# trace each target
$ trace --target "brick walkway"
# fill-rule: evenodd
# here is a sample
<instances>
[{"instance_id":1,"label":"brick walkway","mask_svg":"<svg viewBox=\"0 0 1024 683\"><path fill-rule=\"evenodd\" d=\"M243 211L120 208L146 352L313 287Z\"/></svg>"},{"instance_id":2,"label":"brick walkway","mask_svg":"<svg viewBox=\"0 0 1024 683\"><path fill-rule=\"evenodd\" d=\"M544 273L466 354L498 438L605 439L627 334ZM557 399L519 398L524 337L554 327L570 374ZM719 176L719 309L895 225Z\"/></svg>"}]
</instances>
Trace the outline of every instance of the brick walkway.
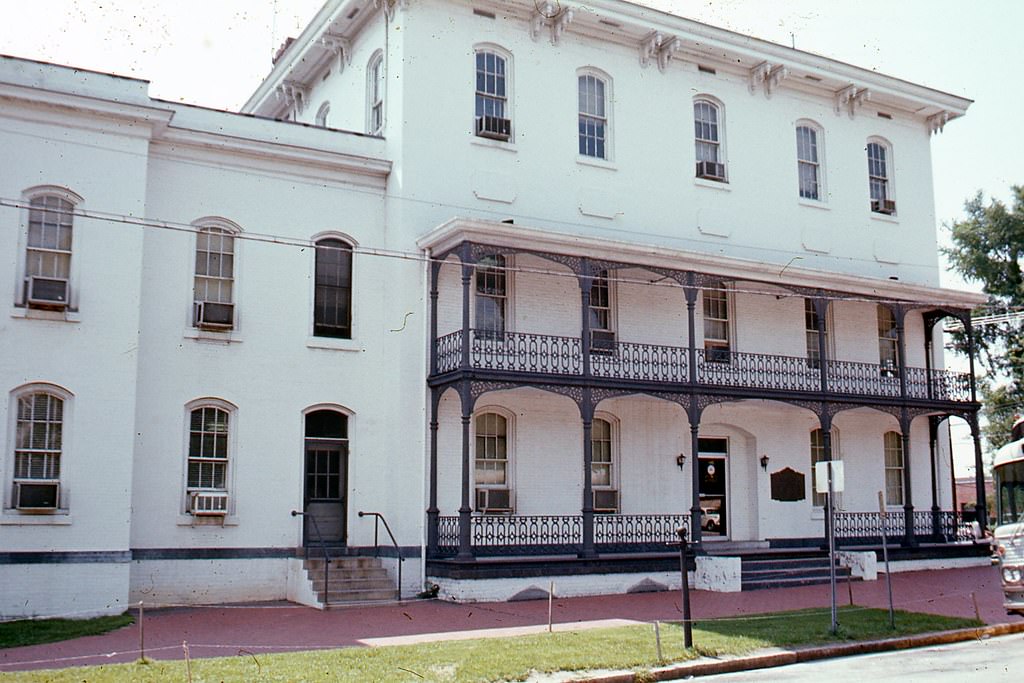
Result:
<instances>
[{"instance_id":1,"label":"brick walkway","mask_svg":"<svg viewBox=\"0 0 1024 683\"><path fill-rule=\"evenodd\" d=\"M155 659L181 659L183 640L188 642L191 657L234 656L242 649L253 653L289 651L366 645L368 641L391 643L424 639L445 640L468 631L515 628L547 624L547 600L525 602L458 604L436 601L419 601L387 606L338 608L325 612L288 603L163 609L145 612L146 656ZM893 595L897 609L967 617L975 615L975 598L982 620L989 624L1021 620L1007 615L1002 608L1002 596L996 567L982 567L893 574ZM0 671L134 661L139 657L139 634L137 625L106 634L45 645L0 650ZM681 619L679 592L650 593L554 600L553 622L566 625L612 619L644 621ZM728 594L693 591L691 601L694 619L719 618L829 605L829 585L822 585ZM861 606L887 607L886 583L882 574L878 581L852 583L854 603ZM838 585L837 604L849 604L848 584ZM501 630L477 635L509 635Z\"/></svg>"}]
</instances>

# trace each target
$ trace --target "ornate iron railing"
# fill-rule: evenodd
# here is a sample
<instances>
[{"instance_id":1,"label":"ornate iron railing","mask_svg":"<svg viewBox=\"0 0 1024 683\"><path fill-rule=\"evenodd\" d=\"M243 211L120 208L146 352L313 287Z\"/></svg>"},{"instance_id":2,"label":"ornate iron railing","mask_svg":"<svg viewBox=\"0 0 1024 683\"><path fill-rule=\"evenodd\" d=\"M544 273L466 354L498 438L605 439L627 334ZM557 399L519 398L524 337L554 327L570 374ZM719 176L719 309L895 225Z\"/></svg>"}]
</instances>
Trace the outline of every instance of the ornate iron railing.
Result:
<instances>
[{"instance_id":1,"label":"ornate iron railing","mask_svg":"<svg viewBox=\"0 0 1024 683\"><path fill-rule=\"evenodd\" d=\"M438 544L440 548L453 550L457 549L459 541L459 517L455 516L440 516L438 519Z\"/></svg>"},{"instance_id":2,"label":"ornate iron railing","mask_svg":"<svg viewBox=\"0 0 1024 683\"><path fill-rule=\"evenodd\" d=\"M697 349L697 376L700 383L723 386L784 390L807 391L820 390L820 371L816 368L808 367L808 358L774 355Z\"/></svg>"},{"instance_id":3,"label":"ornate iron railing","mask_svg":"<svg viewBox=\"0 0 1024 683\"><path fill-rule=\"evenodd\" d=\"M889 367L876 364L837 360L829 361L827 370L828 376L828 388L835 393L874 396L899 397L901 391L898 370Z\"/></svg>"},{"instance_id":4,"label":"ornate iron railing","mask_svg":"<svg viewBox=\"0 0 1024 683\"><path fill-rule=\"evenodd\" d=\"M493 332L474 330L470 352L470 361L473 368L558 375L582 375L582 347L580 338L509 332Z\"/></svg>"},{"instance_id":5,"label":"ornate iron railing","mask_svg":"<svg viewBox=\"0 0 1024 683\"><path fill-rule=\"evenodd\" d=\"M689 529L689 516L657 514L637 515L603 514L595 515L594 524L595 543L601 552L642 552L663 551L667 549L667 543L678 542L677 528L682 527Z\"/></svg>"},{"instance_id":6,"label":"ornate iron railing","mask_svg":"<svg viewBox=\"0 0 1024 683\"><path fill-rule=\"evenodd\" d=\"M438 338L436 343L437 365L437 371L439 374L456 370L459 368L461 359L462 341L462 330L447 334Z\"/></svg>"},{"instance_id":7,"label":"ornate iron railing","mask_svg":"<svg viewBox=\"0 0 1024 683\"><path fill-rule=\"evenodd\" d=\"M916 511L912 513L913 534L916 541L934 543L973 542L974 538L971 527L958 512L950 511L928 511ZM835 516L835 534L838 541L846 545L867 544L876 544L881 542L882 525L878 512L837 512ZM899 510L887 513L885 527L886 536L893 542L899 542L906 538L905 513Z\"/></svg>"},{"instance_id":8,"label":"ornate iron railing","mask_svg":"<svg viewBox=\"0 0 1024 683\"><path fill-rule=\"evenodd\" d=\"M688 382L688 349L679 347L622 342L615 342L610 348L591 352L591 368L594 376L608 378L679 383Z\"/></svg>"}]
</instances>

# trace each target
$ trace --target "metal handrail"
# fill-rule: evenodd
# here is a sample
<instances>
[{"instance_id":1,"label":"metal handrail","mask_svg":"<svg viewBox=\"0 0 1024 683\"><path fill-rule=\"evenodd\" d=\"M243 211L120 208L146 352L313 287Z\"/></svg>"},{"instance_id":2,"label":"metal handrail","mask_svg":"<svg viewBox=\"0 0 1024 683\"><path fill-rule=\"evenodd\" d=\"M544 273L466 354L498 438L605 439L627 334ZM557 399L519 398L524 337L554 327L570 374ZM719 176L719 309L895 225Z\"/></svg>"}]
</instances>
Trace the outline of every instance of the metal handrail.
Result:
<instances>
[{"instance_id":1,"label":"metal handrail","mask_svg":"<svg viewBox=\"0 0 1024 683\"><path fill-rule=\"evenodd\" d=\"M317 521L315 516L303 511L291 510L291 516L301 516L309 518L313 523L313 529L323 552L325 562L324 571L324 609L327 609L329 605L329 573L330 557L325 543L319 530ZM308 560L308 546L305 550L305 555Z\"/></svg>"},{"instance_id":2,"label":"metal handrail","mask_svg":"<svg viewBox=\"0 0 1024 683\"><path fill-rule=\"evenodd\" d=\"M398 599L402 600L402 565L404 558L402 557L400 548L393 534L387 521L381 513L359 511L357 515L361 518L365 516L373 516L375 520L374 536L375 556L379 556L379 524L382 522L389 536L396 551L396 555L398 559L397 572L397 587Z\"/></svg>"}]
</instances>

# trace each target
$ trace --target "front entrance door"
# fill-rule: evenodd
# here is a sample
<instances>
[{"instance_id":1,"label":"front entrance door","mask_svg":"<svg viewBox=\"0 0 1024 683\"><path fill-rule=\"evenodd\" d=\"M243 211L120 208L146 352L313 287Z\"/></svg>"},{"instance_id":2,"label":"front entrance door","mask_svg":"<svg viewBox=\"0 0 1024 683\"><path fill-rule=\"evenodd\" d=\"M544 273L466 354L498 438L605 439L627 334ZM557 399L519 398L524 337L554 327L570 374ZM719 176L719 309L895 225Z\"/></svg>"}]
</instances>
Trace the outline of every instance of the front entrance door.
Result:
<instances>
[{"instance_id":1,"label":"front entrance door","mask_svg":"<svg viewBox=\"0 0 1024 683\"><path fill-rule=\"evenodd\" d=\"M319 546L321 541L328 546L346 545L347 536L347 469L348 459L347 416L336 411L322 410L306 415L304 510L307 514L304 525L303 543L308 546Z\"/></svg>"},{"instance_id":2,"label":"front entrance door","mask_svg":"<svg viewBox=\"0 0 1024 683\"><path fill-rule=\"evenodd\" d=\"M728 440L723 438L702 438L698 440L699 490L702 538L724 537L728 536L727 499L727 478Z\"/></svg>"}]
</instances>

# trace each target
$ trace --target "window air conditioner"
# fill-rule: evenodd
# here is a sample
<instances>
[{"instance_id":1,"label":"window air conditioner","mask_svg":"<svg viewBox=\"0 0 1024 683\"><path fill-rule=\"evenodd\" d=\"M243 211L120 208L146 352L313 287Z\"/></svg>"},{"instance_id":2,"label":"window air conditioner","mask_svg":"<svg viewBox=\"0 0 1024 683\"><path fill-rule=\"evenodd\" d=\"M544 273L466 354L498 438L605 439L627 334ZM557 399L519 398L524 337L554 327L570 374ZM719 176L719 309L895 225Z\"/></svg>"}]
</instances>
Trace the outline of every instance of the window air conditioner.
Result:
<instances>
[{"instance_id":1,"label":"window air conditioner","mask_svg":"<svg viewBox=\"0 0 1024 683\"><path fill-rule=\"evenodd\" d=\"M63 278L51 278L36 276L30 276L28 280L27 297L27 302L30 306L40 308L65 308L68 303L68 280Z\"/></svg>"},{"instance_id":2,"label":"window air conditioner","mask_svg":"<svg viewBox=\"0 0 1024 683\"><path fill-rule=\"evenodd\" d=\"M593 490L593 507L595 513L617 513L619 509L619 491L611 489Z\"/></svg>"},{"instance_id":3,"label":"window air conditioner","mask_svg":"<svg viewBox=\"0 0 1024 683\"><path fill-rule=\"evenodd\" d=\"M511 501L511 491L508 489L488 489L478 488L476 491L476 511L485 514L508 513L512 512Z\"/></svg>"},{"instance_id":4,"label":"window air conditioner","mask_svg":"<svg viewBox=\"0 0 1024 683\"><path fill-rule=\"evenodd\" d=\"M511 119L492 116L480 116L476 118L476 136L503 141L509 141L511 137Z\"/></svg>"},{"instance_id":5,"label":"window air conditioner","mask_svg":"<svg viewBox=\"0 0 1024 683\"><path fill-rule=\"evenodd\" d=\"M204 329L219 330L228 330L233 328L233 313L234 305L229 303L205 302L195 302L195 325L200 328Z\"/></svg>"},{"instance_id":6,"label":"window air conditioner","mask_svg":"<svg viewBox=\"0 0 1024 683\"><path fill-rule=\"evenodd\" d=\"M705 346L705 355L707 362L729 364L731 363L731 353L728 346L710 345L711 344Z\"/></svg>"},{"instance_id":7,"label":"window air conditioner","mask_svg":"<svg viewBox=\"0 0 1024 683\"><path fill-rule=\"evenodd\" d=\"M191 493L190 512L196 516L223 516L227 515L228 495L226 492L213 492L203 491Z\"/></svg>"},{"instance_id":8,"label":"window air conditioner","mask_svg":"<svg viewBox=\"0 0 1024 683\"><path fill-rule=\"evenodd\" d=\"M616 337L615 332L604 330L595 330L591 332L591 351L598 353L613 353L616 349Z\"/></svg>"},{"instance_id":9,"label":"window air conditioner","mask_svg":"<svg viewBox=\"0 0 1024 683\"><path fill-rule=\"evenodd\" d=\"M873 199L871 202L871 212L889 215L895 215L896 205L894 200L881 200Z\"/></svg>"},{"instance_id":10,"label":"window air conditioner","mask_svg":"<svg viewBox=\"0 0 1024 683\"><path fill-rule=\"evenodd\" d=\"M725 182L725 165L721 163L709 161L698 161L696 165L696 177L721 182Z\"/></svg>"},{"instance_id":11,"label":"window air conditioner","mask_svg":"<svg viewBox=\"0 0 1024 683\"><path fill-rule=\"evenodd\" d=\"M40 482L21 481L15 482L14 499L14 507L19 510L30 511L56 510L59 504L60 486L59 482Z\"/></svg>"}]
</instances>

